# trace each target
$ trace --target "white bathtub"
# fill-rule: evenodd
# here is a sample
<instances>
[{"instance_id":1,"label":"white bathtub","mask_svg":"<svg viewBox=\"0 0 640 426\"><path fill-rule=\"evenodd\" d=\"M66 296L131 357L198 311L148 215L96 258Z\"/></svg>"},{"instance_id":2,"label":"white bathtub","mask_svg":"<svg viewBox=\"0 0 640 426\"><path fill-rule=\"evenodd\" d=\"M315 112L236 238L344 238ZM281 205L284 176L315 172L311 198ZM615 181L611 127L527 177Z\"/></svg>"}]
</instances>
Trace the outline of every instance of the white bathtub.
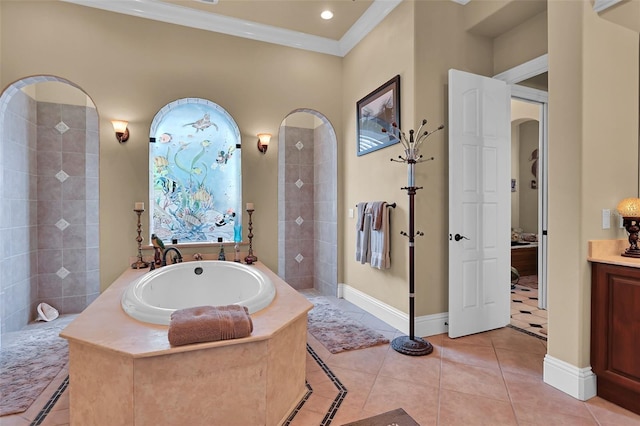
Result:
<instances>
[{"instance_id":1,"label":"white bathtub","mask_svg":"<svg viewBox=\"0 0 640 426\"><path fill-rule=\"evenodd\" d=\"M132 317L143 322L165 325L170 323L171 313L177 309L207 305L219 306L234 304L246 306L251 314L268 306L275 296L275 287L270 278L256 268L239 263L213 260L211 261L195 261L169 265L148 273L130 284L122 296L121 305L125 312Z\"/></svg>"}]
</instances>

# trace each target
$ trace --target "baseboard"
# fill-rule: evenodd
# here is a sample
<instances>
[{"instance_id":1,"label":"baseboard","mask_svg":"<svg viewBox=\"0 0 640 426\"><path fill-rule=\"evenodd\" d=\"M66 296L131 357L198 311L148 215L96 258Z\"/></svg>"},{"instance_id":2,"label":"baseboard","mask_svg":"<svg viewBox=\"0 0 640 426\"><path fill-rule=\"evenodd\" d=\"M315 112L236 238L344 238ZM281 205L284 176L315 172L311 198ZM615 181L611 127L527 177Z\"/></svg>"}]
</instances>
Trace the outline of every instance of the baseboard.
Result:
<instances>
[{"instance_id":1,"label":"baseboard","mask_svg":"<svg viewBox=\"0 0 640 426\"><path fill-rule=\"evenodd\" d=\"M401 311L374 298L369 295L346 284L338 284L338 296L352 303L393 327L406 334L409 334L409 315ZM414 323L414 335L422 337L445 333L448 331L447 323L448 319L448 313L441 313L430 315L416 317Z\"/></svg>"},{"instance_id":2,"label":"baseboard","mask_svg":"<svg viewBox=\"0 0 640 426\"><path fill-rule=\"evenodd\" d=\"M592 372L591 367L580 368L546 354L544 359L543 372L543 381L548 384L556 388L581 401L585 401L597 395L596 379L596 375Z\"/></svg>"}]
</instances>

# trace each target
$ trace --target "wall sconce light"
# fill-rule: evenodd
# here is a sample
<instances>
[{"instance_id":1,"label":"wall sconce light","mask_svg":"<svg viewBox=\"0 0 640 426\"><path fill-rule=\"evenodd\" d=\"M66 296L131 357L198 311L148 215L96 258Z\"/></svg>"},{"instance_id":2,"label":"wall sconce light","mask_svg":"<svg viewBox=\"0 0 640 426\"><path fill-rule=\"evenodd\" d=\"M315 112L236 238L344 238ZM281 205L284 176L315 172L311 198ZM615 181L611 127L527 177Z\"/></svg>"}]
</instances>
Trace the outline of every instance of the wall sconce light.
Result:
<instances>
[{"instance_id":1,"label":"wall sconce light","mask_svg":"<svg viewBox=\"0 0 640 426\"><path fill-rule=\"evenodd\" d=\"M119 120L112 120L112 125L113 125L117 140L121 143L125 142L129 139L128 122Z\"/></svg>"},{"instance_id":2,"label":"wall sconce light","mask_svg":"<svg viewBox=\"0 0 640 426\"><path fill-rule=\"evenodd\" d=\"M271 136L271 134L267 133L261 133L256 136L258 136L258 140L257 145L259 151L264 155L267 151Z\"/></svg>"},{"instance_id":3,"label":"wall sconce light","mask_svg":"<svg viewBox=\"0 0 640 426\"><path fill-rule=\"evenodd\" d=\"M628 257L640 258L640 250L638 247L638 241L640 229L640 198L625 198L617 205L617 210L623 218L623 225L629 234L628 240L630 244L629 248L625 250L626 251L620 255Z\"/></svg>"}]
</instances>

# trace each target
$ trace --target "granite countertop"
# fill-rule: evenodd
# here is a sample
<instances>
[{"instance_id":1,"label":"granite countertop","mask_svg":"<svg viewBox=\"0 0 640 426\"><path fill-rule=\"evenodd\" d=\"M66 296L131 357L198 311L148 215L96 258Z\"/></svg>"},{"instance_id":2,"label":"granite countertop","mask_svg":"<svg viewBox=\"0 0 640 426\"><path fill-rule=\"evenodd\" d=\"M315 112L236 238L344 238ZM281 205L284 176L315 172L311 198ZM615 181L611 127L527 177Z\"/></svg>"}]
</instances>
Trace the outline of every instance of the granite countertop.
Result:
<instances>
[{"instance_id":1,"label":"granite countertop","mask_svg":"<svg viewBox=\"0 0 640 426\"><path fill-rule=\"evenodd\" d=\"M262 263L258 262L253 265L264 273L274 282L277 294L269 306L251 315L254 326L252 334L245 338L171 347L168 341L168 326L151 324L138 321L125 313L121 306L121 296L129 284L149 271L128 269L72 322L59 335L71 342L84 344L138 358L190 351L213 347L233 345L268 339L286 325L308 312L313 306L308 300L285 282Z\"/></svg>"},{"instance_id":2,"label":"granite countertop","mask_svg":"<svg viewBox=\"0 0 640 426\"><path fill-rule=\"evenodd\" d=\"M590 240L588 243L588 261L597 263L601 263L640 268L640 259L621 256L621 254L629 247L629 243L627 239L620 239L618 240Z\"/></svg>"}]
</instances>

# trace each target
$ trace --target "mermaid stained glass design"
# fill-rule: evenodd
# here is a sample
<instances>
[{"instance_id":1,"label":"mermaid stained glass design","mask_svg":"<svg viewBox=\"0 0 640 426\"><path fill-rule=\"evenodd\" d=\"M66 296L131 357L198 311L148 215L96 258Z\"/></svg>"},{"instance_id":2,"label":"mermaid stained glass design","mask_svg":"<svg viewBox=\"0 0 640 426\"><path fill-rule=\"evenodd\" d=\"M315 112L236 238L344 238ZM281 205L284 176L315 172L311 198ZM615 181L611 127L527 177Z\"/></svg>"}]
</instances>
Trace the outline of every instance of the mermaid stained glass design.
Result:
<instances>
[{"instance_id":1,"label":"mermaid stained glass design","mask_svg":"<svg viewBox=\"0 0 640 426\"><path fill-rule=\"evenodd\" d=\"M149 156L150 162L150 234L154 233L166 242L177 239L179 243L217 241L220 236L225 242L234 241L234 227L237 241L241 223L241 166L240 135L236 123L228 113L215 103L200 98L189 98L173 102L164 107L155 117L151 127Z\"/></svg>"}]
</instances>

